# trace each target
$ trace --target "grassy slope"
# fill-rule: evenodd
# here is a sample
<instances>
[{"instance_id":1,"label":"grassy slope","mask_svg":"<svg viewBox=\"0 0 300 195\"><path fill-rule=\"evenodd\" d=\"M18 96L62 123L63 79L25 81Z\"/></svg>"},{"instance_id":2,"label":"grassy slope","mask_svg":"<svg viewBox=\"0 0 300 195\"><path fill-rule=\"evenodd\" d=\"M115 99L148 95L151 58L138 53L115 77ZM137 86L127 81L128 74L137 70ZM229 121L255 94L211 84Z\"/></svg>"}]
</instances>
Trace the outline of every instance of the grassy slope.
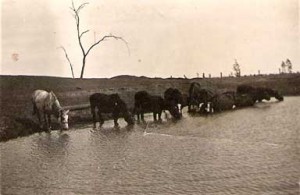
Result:
<instances>
[{"instance_id":1,"label":"grassy slope","mask_svg":"<svg viewBox=\"0 0 300 195\"><path fill-rule=\"evenodd\" d=\"M1 91L1 109L0 140L5 140L10 138L33 133L37 131L36 124L32 121L37 120L31 116L32 109L31 98L32 92L37 89L52 90L57 96L63 106L74 105L88 103L88 96L95 92L110 93L119 93L131 109L133 107L134 93L140 90L146 90L154 94L162 95L165 90L169 87L175 87L187 94L190 83L195 81L200 83L203 86L213 87L222 90L234 90L238 84L250 84L256 86L261 86L270 87L278 90L285 95L300 95L300 74L286 74L284 75L254 76L235 78L229 78L187 79L170 79L152 78L128 76L121 76L109 79L77 79L50 77L24 76L0 76ZM73 112L70 118L71 125L79 122L82 117L91 118L89 110ZM16 118L19 122L15 122Z\"/></svg>"}]
</instances>

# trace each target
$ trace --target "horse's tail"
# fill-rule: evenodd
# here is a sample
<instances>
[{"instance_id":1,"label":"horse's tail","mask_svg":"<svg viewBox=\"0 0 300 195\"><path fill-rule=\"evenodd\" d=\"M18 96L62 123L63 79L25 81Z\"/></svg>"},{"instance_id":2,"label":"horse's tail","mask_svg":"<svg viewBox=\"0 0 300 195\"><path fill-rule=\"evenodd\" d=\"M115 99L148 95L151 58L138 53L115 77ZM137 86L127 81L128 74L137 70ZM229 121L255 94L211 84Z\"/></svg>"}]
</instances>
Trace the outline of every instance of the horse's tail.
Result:
<instances>
[{"instance_id":1,"label":"horse's tail","mask_svg":"<svg viewBox=\"0 0 300 195\"><path fill-rule=\"evenodd\" d=\"M95 112L95 108L96 106L95 101L96 101L93 96L93 95L89 97L91 112L94 113Z\"/></svg>"},{"instance_id":2,"label":"horse's tail","mask_svg":"<svg viewBox=\"0 0 300 195\"><path fill-rule=\"evenodd\" d=\"M37 107L35 102L34 95L31 97L31 99L33 107L32 115L35 115L37 112ZM35 92L34 93L35 95Z\"/></svg>"},{"instance_id":3,"label":"horse's tail","mask_svg":"<svg viewBox=\"0 0 300 195\"><path fill-rule=\"evenodd\" d=\"M34 101L33 103L33 110L32 115L35 115L37 112L37 107Z\"/></svg>"}]
</instances>

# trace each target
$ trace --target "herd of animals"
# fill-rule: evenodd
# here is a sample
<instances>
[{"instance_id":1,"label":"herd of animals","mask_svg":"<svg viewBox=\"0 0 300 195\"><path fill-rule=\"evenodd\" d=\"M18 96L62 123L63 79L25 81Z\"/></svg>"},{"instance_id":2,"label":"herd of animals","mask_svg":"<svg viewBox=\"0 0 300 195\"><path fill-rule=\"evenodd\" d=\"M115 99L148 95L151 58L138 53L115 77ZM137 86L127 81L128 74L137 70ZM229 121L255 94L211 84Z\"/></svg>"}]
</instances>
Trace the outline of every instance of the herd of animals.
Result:
<instances>
[{"instance_id":1,"label":"herd of animals","mask_svg":"<svg viewBox=\"0 0 300 195\"><path fill-rule=\"evenodd\" d=\"M146 91L139 91L135 93L134 100L134 106L133 113L130 112L126 104L118 94L111 94L95 93L89 96L91 112L93 119L93 127L96 128L97 116L99 119L100 127L103 125L104 121L102 114L112 114L115 126L118 126L118 118L122 116L129 125L133 125L135 120L133 115L137 115L137 121L144 120L144 113L153 113L153 117L154 121L161 120L162 112L167 110L175 120L179 120L182 116L182 109L187 106L189 113L207 114L237 108L252 106L258 101L269 100L273 97L279 101L283 101L283 96L277 91L269 88L255 87L248 85L239 85L235 91L228 91L220 93L217 93L209 89L201 87L200 83L194 82L190 84L189 95L183 95L177 88L168 88L164 93L164 97L153 95ZM65 130L69 128L68 121L68 110L63 109L54 93L41 90L35 90L32 96L33 110L33 114L37 116L41 128L48 130L51 130L51 115L55 116L61 125L61 129Z\"/></svg>"}]
</instances>

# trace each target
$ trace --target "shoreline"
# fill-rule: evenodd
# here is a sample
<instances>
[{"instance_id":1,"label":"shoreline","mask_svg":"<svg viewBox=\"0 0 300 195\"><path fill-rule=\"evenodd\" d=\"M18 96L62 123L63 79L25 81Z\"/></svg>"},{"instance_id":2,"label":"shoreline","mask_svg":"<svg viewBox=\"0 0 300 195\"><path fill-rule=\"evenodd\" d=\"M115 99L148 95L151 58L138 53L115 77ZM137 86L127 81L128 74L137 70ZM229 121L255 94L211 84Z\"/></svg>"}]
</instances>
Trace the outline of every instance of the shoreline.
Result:
<instances>
[{"instance_id":1,"label":"shoreline","mask_svg":"<svg viewBox=\"0 0 300 195\"><path fill-rule=\"evenodd\" d=\"M57 96L62 106L65 107L90 103L88 99L90 95L97 92L109 94L114 93L118 93L131 110L134 104L134 94L138 91L145 90L152 94L159 95L163 95L164 91L169 87L178 88L183 94L187 95L190 83L195 82L199 82L201 86L212 87L218 90L223 91L230 90L235 91L237 85L244 84L249 84L254 86L267 87L277 90L285 96L296 96L300 95L300 73L293 73L291 74L263 75L237 77L209 78L194 78L190 79L184 78L154 78L130 76L124 75L111 78L93 78L79 79L39 76L20 76L0 75L1 92L0 94L1 106L0 141L6 141L15 138L32 134L40 131L37 125L35 116L32 116L32 110L31 95L34 90L41 89L54 92ZM91 115L89 109L75 111L70 113L70 124L74 125L91 121Z\"/></svg>"}]
</instances>

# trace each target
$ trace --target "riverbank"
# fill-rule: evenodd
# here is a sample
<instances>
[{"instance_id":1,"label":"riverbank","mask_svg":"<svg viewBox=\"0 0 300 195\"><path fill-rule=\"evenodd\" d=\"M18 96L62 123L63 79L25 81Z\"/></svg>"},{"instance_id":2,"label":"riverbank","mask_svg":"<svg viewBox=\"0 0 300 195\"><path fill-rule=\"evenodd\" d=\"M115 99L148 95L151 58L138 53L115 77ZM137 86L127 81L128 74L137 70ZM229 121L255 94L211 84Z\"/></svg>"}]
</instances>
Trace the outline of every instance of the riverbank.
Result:
<instances>
[{"instance_id":1,"label":"riverbank","mask_svg":"<svg viewBox=\"0 0 300 195\"><path fill-rule=\"evenodd\" d=\"M10 139L31 134L40 131L36 122L36 118L32 116L32 110L31 95L33 91L37 89L52 90L57 96L62 106L68 106L86 104L90 95L96 92L107 93L119 93L122 99L127 103L129 108L133 109L134 99L134 94L140 90L146 90L153 94L162 95L167 88L172 87L177 88L187 95L190 83L194 82L198 82L203 86L212 87L221 90L235 90L237 85L242 84L249 84L255 86L269 87L279 91L284 95L300 95L300 73L294 74L269 75L247 76L236 78L232 77L214 78L195 78L191 79L175 78L153 78L129 76L120 76L108 79L107 78L91 79L77 79L53 77L33 76L0 76L1 90L1 112L0 116L1 120L0 129L0 141L4 141ZM92 121L89 109L76 111L70 113L70 126L83 122Z\"/></svg>"}]
</instances>

